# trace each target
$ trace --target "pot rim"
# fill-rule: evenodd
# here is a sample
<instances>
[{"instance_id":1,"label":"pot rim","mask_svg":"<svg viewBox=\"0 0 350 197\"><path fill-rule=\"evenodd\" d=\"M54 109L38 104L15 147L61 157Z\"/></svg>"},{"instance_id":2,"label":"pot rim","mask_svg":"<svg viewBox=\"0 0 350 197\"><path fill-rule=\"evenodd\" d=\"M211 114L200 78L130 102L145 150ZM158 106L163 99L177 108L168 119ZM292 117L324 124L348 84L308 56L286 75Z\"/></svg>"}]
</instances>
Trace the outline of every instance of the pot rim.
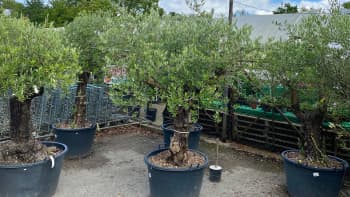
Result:
<instances>
[{"instance_id":1,"label":"pot rim","mask_svg":"<svg viewBox=\"0 0 350 197\"><path fill-rule=\"evenodd\" d=\"M315 167L307 166L303 164L298 163L290 159L286 156L287 153L292 152L299 152L299 150L295 150L297 149L293 150L286 150L281 153L281 155L284 161L287 162L288 162L296 166L302 167L306 169L315 170L313 171L330 172L336 172L345 171L349 166L348 162L338 157L334 156L328 155L328 157L336 160L342 163L343 164L343 168L342 169L330 168L319 168Z\"/></svg>"},{"instance_id":2,"label":"pot rim","mask_svg":"<svg viewBox=\"0 0 350 197\"><path fill-rule=\"evenodd\" d=\"M2 165L0 163L0 168L3 169L17 169L22 168L31 167L39 165L46 163L50 161L51 160L47 158L44 160L33 163L20 164L16 164ZM42 141L41 143L45 144L45 143L49 144L54 144L59 145L64 147L63 151L59 153L59 154L54 157L55 159L67 153L68 149L67 145L66 145L62 143L50 141Z\"/></svg>"},{"instance_id":3,"label":"pot rim","mask_svg":"<svg viewBox=\"0 0 350 197\"><path fill-rule=\"evenodd\" d=\"M96 123L92 123L90 127L76 128L57 128L55 124L52 124L52 129L61 131L65 131L69 132L70 131L75 131L73 132L89 129L95 129L97 128L97 124Z\"/></svg>"},{"instance_id":4,"label":"pot rim","mask_svg":"<svg viewBox=\"0 0 350 197\"><path fill-rule=\"evenodd\" d=\"M207 167L208 165L208 159L207 155L197 150L190 149L188 150L199 154L204 157L205 163L197 167L187 168L166 168L158 166L155 165L148 161L149 157L169 149L170 148L161 148L163 149L154 150L150 152L144 157L144 161L148 167L162 171L173 172L179 172L194 171L202 169Z\"/></svg>"},{"instance_id":5,"label":"pot rim","mask_svg":"<svg viewBox=\"0 0 350 197\"><path fill-rule=\"evenodd\" d=\"M211 165L210 164L209 169L216 171L221 171L223 169L222 166L218 165Z\"/></svg>"},{"instance_id":6,"label":"pot rim","mask_svg":"<svg viewBox=\"0 0 350 197\"><path fill-rule=\"evenodd\" d=\"M191 129L190 132L201 132L199 131L203 130L203 126L198 123L194 123L194 125L193 123L194 129ZM172 123L163 123L161 127L164 131L164 129L174 132L174 129L168 128L173 125L175 124Z\"/></svg>"}]
</instances>

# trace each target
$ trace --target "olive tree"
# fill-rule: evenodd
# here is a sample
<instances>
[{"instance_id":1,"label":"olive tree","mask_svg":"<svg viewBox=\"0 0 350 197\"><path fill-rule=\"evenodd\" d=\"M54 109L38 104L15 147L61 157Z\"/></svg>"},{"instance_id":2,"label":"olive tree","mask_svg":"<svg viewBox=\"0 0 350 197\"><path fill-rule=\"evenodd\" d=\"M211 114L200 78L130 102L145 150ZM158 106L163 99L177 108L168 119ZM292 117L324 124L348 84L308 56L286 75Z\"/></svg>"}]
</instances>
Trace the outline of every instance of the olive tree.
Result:
<instances>
[{"instance_id":1,"label":"olive tree","mask_svg":"<svg viewBox=\"0 0 350 197\"><path fill-rule=\"evenodd\" d=\"M111 47L106 47L108 64L127 65L127 82L115 85L117 98L126 92L130 92L133 96L130 100L141 102L157 98L167 103L167 108L174 118L174 127L175 133L170 145L171 161L176 165L180 165L186 160L187 142L187 135L192 125L198 118L198 109L207 107L214 108L213 101L223 100L222 94L224 85L227 78L225 74L230 70L235 72L243 69L236 64L238 60L237 54L241 48L252 44L249 38L250 29L246 27L239 29L234 26L230 26L222 19L215 19L205 16L165 16L161 17L155 12L139 20L133 27L131 22L129 26L130 31L123 34L118 34L124 26L113 28L102 35L104 42Z\"/></svg>"},{"instance_id":2,"label":"olive tree","mask_svg":"<svg viewBox=\"0 0 350 197\"><path fill-rule=\"evenodd\" d=\"M350 74L350 54L349 31L350 18L334 11L330 14L318 15L312 15L304 20L298 25L288 27L290 36L288 40L274 42L267 46L266 55L262 69L267 70L268 74L266 78L270 84L281 84L288 89L287 93L280 97L275 97L273 102L282 102L292 109L299 120L302 126L299 132L302 137L300 142L302 153L307 164L315 163L322 166L328 166L328 160L321 144L321 131L322 123L326 120L332 122L331 126L339 126L338 122L350 117L345 117L343 112L350 109Z\"/></svg>"},{"instance_id":3,"label":"olive tree","mask_svg":"<svg viewBox=\"0 0 350 197\"><path fill-rule=\"evenodd\" d=\"M19 146L16 151L3 153L3 155L14 154L25 154L31 150L33 146L31 145L26 146L32 138L33 126L31 120L31 115L30 108L32 99L42 93L44 87L50 87L65 86L73 82L76 76L76 72L80 70L77 63L78 55L75 49L64 45L61 33L51 28L46 28L38 27L32 24L27 20L0 16L0 92L6 96L10 90L11 93L9 102L10 106L10 124L11 138L15 143L24 144L23 149ZM29 149L25 151L25 146ZM0 151L7 151L3 149Z\"/></svg>"},{"instance_id":4,"label":"olive tree","mask_svg":"<svg viewBox=\"0 0 350 197\"><path fill-rule=\"evenodd\" d=\"M87 106L86 89L89 82L91 78L91 73L99 75L102 71L101 67L105 66L104 55L99 46L101 42L100 41L100 35L109 28L112 24L112 19L109 13L96 12L98 13L86 13L75 18L70 24L65 27L64 36L65 34L66 43L71 45L76 48L77 48L80 54L79 59L79 63L82 72L78 74L78 79L76 95L75 100L75 105L73 115L73 120L72 125L76 127L86 127L87 121L86 116Z\"/></svg>"}]
</instances>

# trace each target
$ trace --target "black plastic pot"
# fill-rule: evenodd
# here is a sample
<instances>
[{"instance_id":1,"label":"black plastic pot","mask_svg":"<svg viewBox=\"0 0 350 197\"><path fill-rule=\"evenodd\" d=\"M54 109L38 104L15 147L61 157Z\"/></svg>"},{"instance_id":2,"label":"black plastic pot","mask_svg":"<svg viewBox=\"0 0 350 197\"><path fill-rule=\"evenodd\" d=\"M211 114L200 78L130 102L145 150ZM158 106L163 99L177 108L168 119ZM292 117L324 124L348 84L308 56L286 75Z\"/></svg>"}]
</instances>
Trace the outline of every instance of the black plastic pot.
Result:
<instances>
[{"instance_id":1,"label":"black plastic pot","mask_svg":"<svg viewBox=\"0 0 350 197\"><path fill-rule=\"evenodd\" d=\"M261 104L260 106L263 110L265 112L271 112L272 109L271 106L265 104Z\"/></svg>"},{"instance_id":2,"label":"black plastic pot","mask_svg":"<svg viewBox=\"0 0 350 197\"><path fill-rule=\"evenodd\" d=\"M66 154L68 149L66 145L60 143L54 142L42 142L48 146L55 146L62 150L54 159L54 167L51 160L46 160L39 162L31 164L17 165L0 165L0 196L17 197L46 197L53 196L56 190L65 154Z\"/></svg>"},{"instance_id":3,"label":"black plastic pot","mask_svg":"<svg viewBox=\"0 0 350 197\"><path fill-rule=\"evenodd\" d=\"M194 150L198 149L200 138L200 134L203 128L201 125L197 124L196 123L194 129L190 131L188 139L188 148L190 149L194 149ZM166 124L166 123L162 125L164 141L164 144L166 148L170 146L170 142L171 138L174 134L174 130L173 130L170 128L168 128L172 126L172 124Z\"/></svg>"},{"instance_id":4,"label":"black plastic pot","mask_svg":"<svg viewBox=\"0 0 350 197\"><path fill-rule=\"evenodd\" d=\"M149 162L150 157L168 149L159 149L151 152L145 156L144 160L148 168L148 174L150 189L150 197L197 197L199 196L203 179L204 171L208 164L208 158L202 153L195 150L191 150L202 155L205 159L205 163L199 166L195 166L191 168L164 168L156 166Z\"/></svg>"},{"instance_id":5,"label":"black plastic pot","mask_svg":"<svg viewBox=\"0 0 350 197\"><path fill-rule=\"evenodd\" d=\"M209 180L212 182L219 182L221 181L222 167L217 165L210 165L209 168Z\"/></svg>"},{"instance_id":6,"label":"black plastic pot","mask_svg":"<svg viewBox=\"0 0 350 197\"><path fill-rule=\"evenodd\" d=\"M340 191L342 187L345 174L348 164L346 161L336 157L330 156L329 157L338 161L343 164L343 169L336 169L316 168L303 165L295 162L289 159L286 155L290 152L298 152L295 150L288 150L281 153L284 161L284 165L287 183L288 192L291 197L338 197Z\"/></svg>"},{"instance_id":7,"label":"black plastic pot","mask_svg":"<svg viewBox=\"0 0 350 197\"><path fill-rule=\"evenodd\" d=\"M67 154L67 157L71 159L76 158L82 158L88 156L91 152L92 146L94 139L96 131L96 124L94 124L90 127L86 128L68 129L56 128L53 125L53 129L56 135L56 141L59 142L66 144L68 146L69 150Z\"/></svg>"}]
</instances>

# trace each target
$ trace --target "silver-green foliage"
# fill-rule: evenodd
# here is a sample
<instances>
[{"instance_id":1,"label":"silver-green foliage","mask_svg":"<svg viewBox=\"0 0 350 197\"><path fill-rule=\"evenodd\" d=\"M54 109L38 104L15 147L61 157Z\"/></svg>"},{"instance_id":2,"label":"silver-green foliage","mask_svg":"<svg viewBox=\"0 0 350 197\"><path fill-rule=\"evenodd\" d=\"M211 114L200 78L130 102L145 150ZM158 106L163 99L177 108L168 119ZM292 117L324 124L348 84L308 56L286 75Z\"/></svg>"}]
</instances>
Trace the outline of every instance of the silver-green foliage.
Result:
<instances>
[{"instance_id":1,"label":"silver-green foliage","mask_svg":"<svg viewBox=\"0 0 350 197\"><path fill-rule=\"evenodd\" d=\"M101 44L100 34L101 34L109 28L111 27L112 23L111 13L95 12L97 13L84 13L76 18L70 23L65 27L64 35L67 43L68 44L78 49L80 55L79 58L79 64L84 72L98 72L105 65L104 60L104 55L100 49L99 45Z\"/></svg>"},{"instance_id":2,"label":"silver-green foliage","mask_svg":"<svg viewBox=\"0 0 350 197\"><path fill-rule=\"evenodd\" d=\"M28 21L22 18L18 19L0 16L0 92L5 94L10 90L21 100L28 98L33 94L33 86L42 87L53 87L70 85L76 79L76 72L80 70L77 63L78 55L75 49L65 46L62 41L62 34L52 28L45 28L35 26Z\"/></svg>"},{"instance_id":3,"label":"silver-green foliage","mask_svg":"<svg viewBox=\"0 0 350 197\"><path fill-rule=\"evenodd\" d=\"M304 20L300 25L289 27L290 39L272 43L268 46L264 69L268 70L269 74L268 82L272 84L282 84L287 88L296 90L300 99L300 104L301 110L314 110L326 103L329 112L336 116L341 114L346 110L350 113L350 52L350 29L348 28L350 24L350 17L346 15L341 15L336 13L321 15L313 15ZM291 95L287 94L285 96L289 97ZM291 105L292 103L286 103Z\"/></svg>"},{"instance_id":4,"label":"silver-green foliage","mask_svg":"<svg viewBox=\"0 0 350 197\"><path fill-rule=\"evenodd\" d=\"M124 22L102 35L105 43L113 48L106 47L108 64L117 65L126 65L128 79L125 83L117 84L115 88L121 90L114 93L119 96L128 92L132 92L137 102L153 100L157 97L166 102L170 112L176 117L178 108L182 107L187 110L209 107L213 107L213 101L223 100L222 96L224 84L229 84L228 78L225 74L231 71L235 75L242 70L243 66L238 66L241 50L251 48L254 43L249 38L250 28L246 27L239 29L235 26L229 26L225 20L208 17L190 16L166 16L160 17L156 12L135 21L124 23Z\"/></svg>"}]
</instances>

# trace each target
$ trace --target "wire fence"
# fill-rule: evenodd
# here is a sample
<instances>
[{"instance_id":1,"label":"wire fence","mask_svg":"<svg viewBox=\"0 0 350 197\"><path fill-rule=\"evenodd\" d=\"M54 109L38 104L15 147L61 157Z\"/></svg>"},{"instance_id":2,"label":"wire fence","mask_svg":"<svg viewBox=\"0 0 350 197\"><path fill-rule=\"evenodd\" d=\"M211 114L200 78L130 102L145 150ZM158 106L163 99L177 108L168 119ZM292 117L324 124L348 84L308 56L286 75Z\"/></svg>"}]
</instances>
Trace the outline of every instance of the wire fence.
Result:
<instances>
[{"instance_id":1,"label":"wire fence","mask_svg":"<svg viewBox=\"0 0 350 197\"><path fill-rule=\"evenodd\" d=\"M74 105L76 89L76 86L72 86L68 91L63 91L58 89L54 90L46 90L42 96L37 97L32 100L32 106L31 108L33 125L36 131L36 135L38 136L50 133L51 129L51 125L63 122L69 122L72 116ZM89 84L87 88L87 120L91 123L97 123L101 128L123 123L127 123L133 116L137 116L139 111L139 107L123 106L119 106L112 101L108 94L108 87ZM9 137L9 98L3 97L0 100L0 140Z\"/></svg>"}]
</instances>

